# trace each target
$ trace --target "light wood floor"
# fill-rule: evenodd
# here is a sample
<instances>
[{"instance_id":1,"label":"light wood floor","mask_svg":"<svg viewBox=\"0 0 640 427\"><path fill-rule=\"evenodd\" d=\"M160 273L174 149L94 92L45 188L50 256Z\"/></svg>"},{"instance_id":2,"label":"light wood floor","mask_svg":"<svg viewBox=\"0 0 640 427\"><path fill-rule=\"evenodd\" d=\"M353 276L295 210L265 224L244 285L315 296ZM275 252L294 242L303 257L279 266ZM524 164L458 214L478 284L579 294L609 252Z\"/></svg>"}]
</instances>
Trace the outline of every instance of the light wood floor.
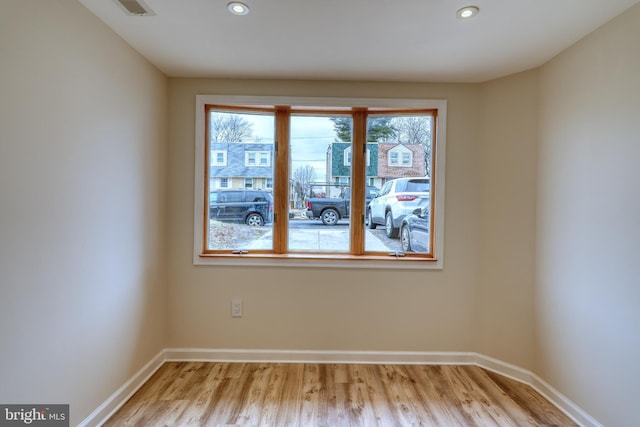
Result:
<instances>
[{"instance_id":1,"label":"light wood floor","mask_svg":"<svg viewBox=\"0 0 640 427\"><path fill-rule=\"evenodd\" d=\"M136 394L107 422L105 426L270 426L278 427L299 426L482 426L577 426L572 420L530 387L476 366L321 364L170 362L164 364Z\"/></svg>"}]
</instances>

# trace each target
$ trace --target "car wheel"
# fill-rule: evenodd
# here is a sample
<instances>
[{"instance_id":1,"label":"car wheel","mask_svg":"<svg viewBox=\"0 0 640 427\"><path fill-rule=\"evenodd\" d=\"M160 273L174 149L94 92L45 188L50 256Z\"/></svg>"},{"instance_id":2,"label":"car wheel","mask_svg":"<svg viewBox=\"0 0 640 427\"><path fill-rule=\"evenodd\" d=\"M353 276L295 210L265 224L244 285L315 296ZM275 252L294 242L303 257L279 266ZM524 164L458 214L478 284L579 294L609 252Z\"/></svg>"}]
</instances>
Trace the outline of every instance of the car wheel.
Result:
<instances>
[{"instance_id":1,"label":"car wheel","mask_svg":"<svg viewBox=\"0 0 640 427\"><path fill-rule=\"evenodd\" d=\"M376 228L376 224L374 223L372 218L371 209L369 209L367 215L367 227L370 229L374 229Z\"/></svg>"},{"instance_id":2,"label":"car wheel","mask_svg":"<svg viewBox=\"0 0 640 427\"><path fill-rule=\"evenodd\" d=\"M323 224L328 225L336 225L339 219L339 215L337 211L333 209L326 209L326 210L322 212L321 217Z\"/></svg>"},{"instance_id":3,"label":"car wheel","mask_svg":"<svg viewBox=\"0 0 640 427\"><path fill-rule=\"evenodd\" d=\"M410 235L409 229L407 225L403 225L401 228L400 235L401 241L401 245L403 252L411 252Z\"/></svg>"},{"instance_id":4,"label":"car wheel","mask_svg":"<svg viewBox=\"0 0 640 427\"><path fill-rule=\"evenodd\" d=\"M389 210L386 215L385 220L385 229L387 237L391 238L395 238L398 237L398 229L393 227L393 219L392 214Z\"/></svg>"},{"instance_id":5,"label":"car wheel","mask_svg":"<svg viewBox=\"0 0 640 427\"><path fill-rule=\"evenodd\" d=\"M264 221L261 215L256 213L253 213L248 215L245 221L246 224L250 226L262 226L264 225Z\"/></svg>"}]
</instances>

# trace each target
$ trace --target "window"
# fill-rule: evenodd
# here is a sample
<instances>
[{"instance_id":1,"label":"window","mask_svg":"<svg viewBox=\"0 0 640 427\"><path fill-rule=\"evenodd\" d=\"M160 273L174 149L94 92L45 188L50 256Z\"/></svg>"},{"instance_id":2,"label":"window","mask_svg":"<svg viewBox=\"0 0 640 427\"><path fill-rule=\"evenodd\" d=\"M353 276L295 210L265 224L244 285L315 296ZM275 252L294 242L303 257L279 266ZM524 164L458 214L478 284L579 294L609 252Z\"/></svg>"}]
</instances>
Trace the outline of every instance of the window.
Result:
<instances>
[{"instance_id":1,"label":"window","mask_svg":"<svg viewBox=\"0 0 640 427\"><path fill-rule=\"evenodd\" d=\"M227 153L226 151L218 150L212 150L211 155L212 161L211 165L214 166L226 166L227 158Z\"/></svg>"},{"instance_id":2,"label":"window","mask_svg":"<svg viewBox=\"0 0 640 427\"><path fill-rule=\"evenodd\" d=\"M271 167L270 156L270 152L266 151L245 151L245 166L266 167Z\"/></svg>"},{"instance_id":3,"label":"window","mask_svg":"<svg viewBox=\"0 0 640 427\"><path fill-rule=\"evenodd\" d=\"M411 164L411 153L402 153L402 163L401 161L402 166L410 166Z\"/></svg>"},{"instance_id":4,"label":"window","mask_svg":"<svg viewBox=\"0 0 640 427\"><path fill-rule=\"evenodd\" d=\"M249 166L254 165L256 165L256 153L254 152L245 152L245 165Z\"/></svg>"},{"instance_id":5,"label":"window","mask_svg":"<svg viewBox=\"0 0 640 427\"><path fill-rule=\"evenodd\" d=\"M389 155L389 165L393 166L398 165L399 161L398 160L398 153L396 152L391 152Z\"/></svg>"},{"instance_id":6,"label":"window","mask_svg":"<svg viewBox=\"0 0 640 427\"><path fill-rule=\"evenodd\" d=\"M196 228L194 232L194 262L200 264L301 265L308 266L327 265L343 267L400 268L441 268L442 260L446 101L415 100L264 97L234 97L198 95L196 101L196 193L208 197L196 196ZM233 179L242 190L230 190Z\"/></svg>"},{"instance_id":7,"label":"window","mask_svg":"<svg viewBox=\"0 0 640 427\"><path fill-rule=\"evenodd\" d=\"M259 160L259 164L262 166L268 166L270 165L269 158L269 153L265 152L260 152L259 154L258 152Z\"/></svg>"},{"instance_id":8,"label":"window","mask_svg":"<svg viewBox=\"0 0 640 427\"><path fill-rule=\"evenodd\" d=\"M413 158L414 150L420 151L420 144L412 143L407 145L395 144L392 145L396 145L388 151L388 165L391 167L413 168ZM424 158L427 154L423 149L422 152ZM411 148L408 147L413 147L413 151Z\"/></svg>"}]
</instances>

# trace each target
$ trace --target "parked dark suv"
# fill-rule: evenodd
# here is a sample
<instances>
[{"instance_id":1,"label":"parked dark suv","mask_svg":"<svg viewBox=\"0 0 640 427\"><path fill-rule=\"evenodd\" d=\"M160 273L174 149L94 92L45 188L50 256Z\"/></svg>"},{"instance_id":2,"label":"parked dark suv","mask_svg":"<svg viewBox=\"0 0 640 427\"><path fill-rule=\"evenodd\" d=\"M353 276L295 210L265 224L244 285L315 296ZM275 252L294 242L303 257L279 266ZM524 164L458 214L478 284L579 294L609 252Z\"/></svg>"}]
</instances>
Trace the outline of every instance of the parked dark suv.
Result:
<instances>
[{"instance_id":1,"label":"parked dark suv","mask_svg":"<svg viewBox=\"0 0 640 427\"><path fill-rule=\"evenodd\" d=\"M244 223L251 226L262 226L267 223L271 223L273 218L273 197L270 192L263 190L228 190L219 189L210 192L210 219L221 221L238 222Z\"/></svg>"}]
</instances>

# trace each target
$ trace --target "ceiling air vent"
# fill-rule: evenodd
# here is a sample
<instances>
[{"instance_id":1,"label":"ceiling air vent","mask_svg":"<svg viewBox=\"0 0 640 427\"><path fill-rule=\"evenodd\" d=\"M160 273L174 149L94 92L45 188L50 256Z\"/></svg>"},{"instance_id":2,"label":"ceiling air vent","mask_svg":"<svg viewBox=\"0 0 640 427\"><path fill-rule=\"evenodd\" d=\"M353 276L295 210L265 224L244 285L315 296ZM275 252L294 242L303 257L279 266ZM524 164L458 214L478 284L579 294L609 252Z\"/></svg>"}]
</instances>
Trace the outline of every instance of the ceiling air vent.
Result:
<instances>
[{"instance_id":1,"label":"ceiling air vent","mask_svg":"<svg viewBox=\"0 0 640 427\"><path fill-rule=\"evenodd\" d=\"M127 15L144 16L149 16L156 14L145 4L143 0L114 0L124 11Z\"/></svg>"}]
</instances>

